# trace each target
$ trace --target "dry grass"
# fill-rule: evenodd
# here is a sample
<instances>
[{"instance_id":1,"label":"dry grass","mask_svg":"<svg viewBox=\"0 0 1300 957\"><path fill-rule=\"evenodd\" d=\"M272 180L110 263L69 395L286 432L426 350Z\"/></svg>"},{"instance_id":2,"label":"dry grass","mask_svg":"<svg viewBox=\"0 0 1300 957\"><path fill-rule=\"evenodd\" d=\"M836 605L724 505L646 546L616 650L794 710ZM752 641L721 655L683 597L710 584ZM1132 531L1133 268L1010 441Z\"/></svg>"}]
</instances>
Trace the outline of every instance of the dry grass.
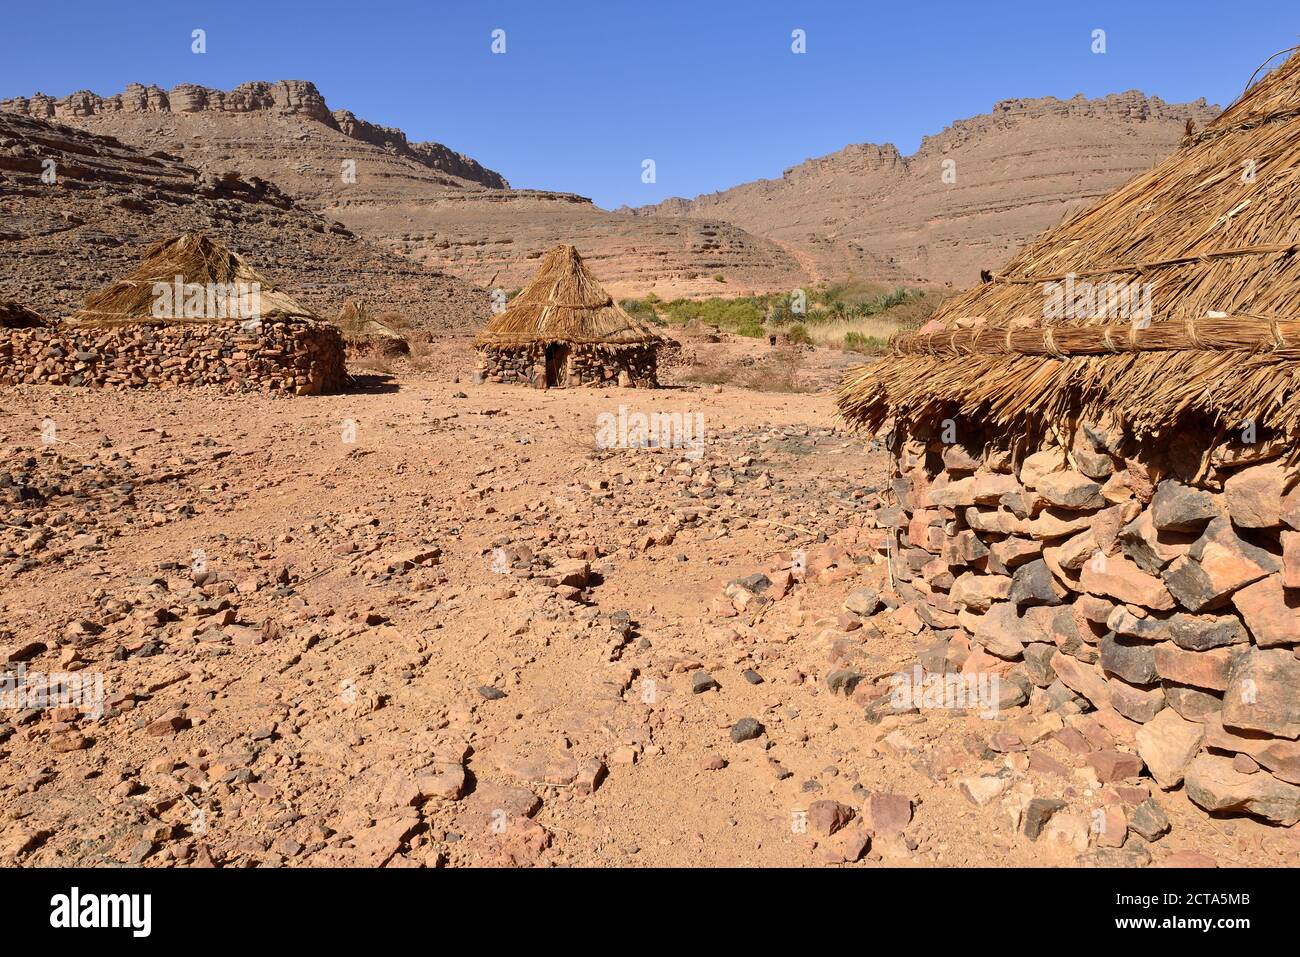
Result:
<instances>
[{"instance_id":1,"label":"dry grass","mask_svg":"<svg viewBox=\"0 0 1300 957\"><path fill-rule=\"evenodd\" d=\"M660 341L660 336L647 325L634 318L615 302L595 278L572 245L560 245L547 254L535 276L499 315L493 317L475 339L479 346L505 348L530 343L560 343L615 346L648 344Z\"/></svg>"},{"instance_id":2,"label":"dry grass","mask_svg":"<svg viewBox=\"0 0 1300 957\"><path fill-rule=\"evenodd\" d=\"M727 385L763 392L788 393L805 393L815 391L802 374L806 365L806 355L803 348L795 345L777 347L767 356L759 360L737 363L734 359L718 358L699 361L683 370L682 380L709 385Z\"/></svg>"}]
</instances>

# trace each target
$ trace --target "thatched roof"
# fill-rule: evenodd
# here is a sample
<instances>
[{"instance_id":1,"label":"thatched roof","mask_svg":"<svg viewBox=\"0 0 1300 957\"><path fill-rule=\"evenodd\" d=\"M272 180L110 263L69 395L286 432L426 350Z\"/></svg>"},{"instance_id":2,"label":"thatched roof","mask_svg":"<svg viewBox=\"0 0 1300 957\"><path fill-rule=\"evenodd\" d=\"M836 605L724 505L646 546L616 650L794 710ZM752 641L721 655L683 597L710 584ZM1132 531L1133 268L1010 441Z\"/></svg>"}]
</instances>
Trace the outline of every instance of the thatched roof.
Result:
<instances>
[{"instance_id":1,"label":"thatched roof","mask_svg":"<svg viewBox=\"0 0 1300 957\"><path fill-rule=\"evenodd\" d=\"M46 320L37 313L15 302L7 300L0 300L0 329L38 328L48 326Z\"/></svg>"},{"instance_id":2,"label":"thatched roof","mask_svg":"<svg viewBox=\"0 0 1300 957\"><path fill-rule=\"evenodd\" d=\"M359 299L347 299L333 323L341 329L346 344L351 348L359 350L375 349L388 354L403 354L410 351L410 344L407 336L392 324L372 315L366 303Z\"/></svg>"},{"instance_id":3,"label":"thatched roof","mask_svg":"<svg viewBox=\"0 0 1300 957\"><path fill-rule=\"evenodd\" d=\"M501 313L493 317L476 337L478 346L498 348L535 343L595 344L609 346L653 344L663 340L653 329L632 317L615 302L590 272L573 245L559 245L547 254L535 276Z\"/></svg>"},{"instance_id":4,"label":"thatched roof","mask_svg":"<svg viewBox=\"0 0 1300 957\"><path fill-rule=\"evenodd\" d=\"M70 325L99 327L116 325L239 322L258 317L270 321L288 318L319 320L315 313L298 303L251 267L242 257L202 234L187 233L151 246L141 264L131 274L88 296L84 307L65 320ZM202 302L193 297L203 287ZM200 308L186 309L190 302Z\"/></svg>"},{"instance_id":5,"label":"thatched roof","mask_svg":"<svg viewBox=\"0 0 1300 957\"><path fill-rule=\"evenodd\" d=\"M891 417L900 424L937 426L945 417L964 416L1007 438L1037 435L1111 412L1141 439L1170 435L1192 419L1227 431L1249 418L1261 429L1300 439L1300 87L1300 53L1260 80L1203 131L1190 130L1177 153L1032 243L988 281L948 301L919 332L895 337L883 358L847 372L839 393L840 411L851 424L875 429ZM1092 306L1062 317L1059 308L1066 294L1098 293ZM1106 292L1136 292L1133 300L1106 298Z\"/></svg>"}]
</instances>

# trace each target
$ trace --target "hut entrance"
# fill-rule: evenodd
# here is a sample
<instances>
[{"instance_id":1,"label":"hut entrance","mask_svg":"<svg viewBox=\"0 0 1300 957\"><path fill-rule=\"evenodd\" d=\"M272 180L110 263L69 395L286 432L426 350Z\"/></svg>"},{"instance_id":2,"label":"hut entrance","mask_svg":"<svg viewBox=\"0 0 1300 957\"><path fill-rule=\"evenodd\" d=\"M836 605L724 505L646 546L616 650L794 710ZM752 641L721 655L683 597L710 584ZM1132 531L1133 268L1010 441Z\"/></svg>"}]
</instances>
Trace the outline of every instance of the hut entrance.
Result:
<instances>
[{"instance_id":1,"label":"hut entrance","mask_svg":"<svg viewBox=\"0 0 1300 957\"><path fill-rule=\"evenodd\" d=\"M554 387L562 387L567 384L568 368L569 346L565 344L551 343L546 346L545 357L545 384L547 388Z\"/></svg>"}]
</instances>

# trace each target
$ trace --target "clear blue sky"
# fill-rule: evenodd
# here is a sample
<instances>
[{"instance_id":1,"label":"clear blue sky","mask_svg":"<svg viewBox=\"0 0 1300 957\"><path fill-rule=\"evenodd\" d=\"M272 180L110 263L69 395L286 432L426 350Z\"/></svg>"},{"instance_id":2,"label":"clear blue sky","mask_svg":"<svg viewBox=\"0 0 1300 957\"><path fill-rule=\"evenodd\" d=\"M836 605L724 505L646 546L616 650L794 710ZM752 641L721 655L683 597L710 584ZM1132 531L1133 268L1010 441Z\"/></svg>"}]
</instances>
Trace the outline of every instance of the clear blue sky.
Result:
<instances>
[{"instance_id":1,"label":"clear blue sky","mask_svg":"<svg viewBox=\"0 0 1300 957\"><path fill-rule=\"evenodd\" d=\"M1300 43L1300 3L1290 0L1230 4L1196 1L969 0L800 0L561 0L517 2L418 0L318 0L314 2L6 2L0 48L0 98L42 91L58 97L85 87L107 96L133 81L169 87L185 81L226 89L249 80L312 79L332 106L462 151L504 174L516 186L578 191L608 208L712 191L756 178L778 176L784 168L855 142L893 142L905 153L955 119L987 111L996 100L1022 96L1097 96L1136 88L1174 102L1203 97L1226 106L1260 62L1275 51ZM191 54L191 30L207 31L207 54ZM657 163L657 183L642 183L641 162L650 157ZM791 53L791 30L806 30L807 53ZM492 55L490 33L505 29L507 53ZM1107 53L1092 54L1090 33L1106 30Z\"/></svg>"}]
</instances>

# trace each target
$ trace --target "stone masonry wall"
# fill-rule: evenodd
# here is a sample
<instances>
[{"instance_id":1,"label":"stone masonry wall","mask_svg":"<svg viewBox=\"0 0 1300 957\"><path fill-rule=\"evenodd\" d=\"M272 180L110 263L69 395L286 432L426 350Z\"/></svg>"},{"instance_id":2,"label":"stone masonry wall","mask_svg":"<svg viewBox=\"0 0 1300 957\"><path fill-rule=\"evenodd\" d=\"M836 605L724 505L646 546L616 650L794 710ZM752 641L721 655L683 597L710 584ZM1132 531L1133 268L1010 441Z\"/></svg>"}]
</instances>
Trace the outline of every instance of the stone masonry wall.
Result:
<instances>
[{"instance_id":1,"label":"stone masonry wall","mask_svg":"<svg viewBox=\"0 0 1300 957\"><path fill-rule=\"evenodd\" d=\"M610 351L587 346L573 346L569 353L567 386L613 386L654 388L658 385L655 347L631 347ZM487 381L533 385L540 380L545 368L545 351L543 346L533 345L506 350L498 349L479 349L479 372Z\"/></svg>"},{"instance_id":2,"label":"stone masonry wall","mask_svg":"<svg viewBox=\"0 0 1300 957\"><path fill-rule=\"evenodd\" d=\"M259 333L244 332L233 323L157 326L138 325L96 329L65 326L42 329L7 330L0 334L0 386L27 383L120 388L164 388L191 385L217 385L233 391L264 391L306 395L339 390L346 382L343 340L338 330L326 323L266 322Z\"/></svg>"},{"instance_id":3,"label":"stone masonry wall","mask_svg":"<svg viewBox=\"0 0 1300 957\"><path fill-rule=\"evenodd\" d=\"M1179 436L1159 448L1138 448L1117 429L1086 424L1067 448L1051 443L1018 461L980 439L963 446L923 435L894 436L898 538L892 566L900 589L938 636L920 662L929 673L998 673L1012 706L1036 700L1065 718L1062 736L1109 788L1147 774L1165 791L1182 787L1189 799L1207 811L1241 811L1277 824L1292 826L1300 819L1300 498L1296 469L1284 465L1282 445L1263 442L1222 444L1202 469L1199 452L1210 447L1210 433Z\"/></svg>"}]
</instances>

